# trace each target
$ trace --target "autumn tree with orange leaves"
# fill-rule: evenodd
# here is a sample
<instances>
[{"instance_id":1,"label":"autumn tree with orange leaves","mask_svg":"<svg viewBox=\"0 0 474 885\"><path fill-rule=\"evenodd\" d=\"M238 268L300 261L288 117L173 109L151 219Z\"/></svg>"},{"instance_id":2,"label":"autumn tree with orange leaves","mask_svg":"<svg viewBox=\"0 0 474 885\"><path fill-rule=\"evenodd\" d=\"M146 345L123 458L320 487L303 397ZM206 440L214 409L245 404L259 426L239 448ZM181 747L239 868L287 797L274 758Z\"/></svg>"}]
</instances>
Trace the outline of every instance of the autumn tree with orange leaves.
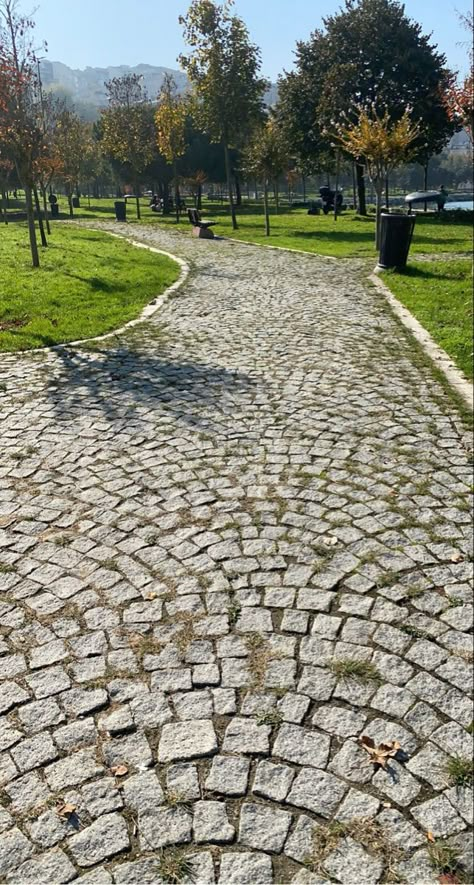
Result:
<instances>
[{"instance_id":1,"label":"autumn tree with orange leaves","mask_svg":"<svg viewBox=\"0 0 474 885\"><path fill-rule=\"evenodd\" d=\"M31 20L19 14L17 0L0 0L0 140L15 163L18 176L25 191L26 207L32 263L34 267L39 267L39 256L36 235L33 202L35 182L35 162L39 155L43 138L40 104L38 100L36 70L36 59L31 37L34 24Z\"/></svg>"}]
</instances>

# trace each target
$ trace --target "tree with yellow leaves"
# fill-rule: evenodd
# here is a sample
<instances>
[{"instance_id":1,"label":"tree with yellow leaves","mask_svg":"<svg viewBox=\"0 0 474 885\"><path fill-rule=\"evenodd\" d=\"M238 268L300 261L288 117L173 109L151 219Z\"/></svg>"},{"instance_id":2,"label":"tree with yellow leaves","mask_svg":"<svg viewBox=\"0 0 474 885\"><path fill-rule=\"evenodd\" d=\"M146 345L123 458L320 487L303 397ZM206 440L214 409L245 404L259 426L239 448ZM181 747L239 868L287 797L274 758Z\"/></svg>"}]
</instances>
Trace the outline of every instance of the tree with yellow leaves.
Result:
<instances>
[{"instance_id":1,"label":"tree with yellow leaves","mask_svg":"<svg viewBox=\"0 0 474 885\"><path fill-rule=\"evenodd\" d=\"M264 199L265 229L266 236L270 236L270 223L268 199L268 190L271 182L278 182L278 178L283 172L288 162L288 154L285 140L278 124L274 119L268 118L264 125L255 130L253 136L243 152L243 165L246 172L252 174L263 183Z\"/></svg>"},{"instance_id":2,"label":"tree with yellow leaves","mask_svg":"<svg viewBox=\"0 0 474 885\"><path fill-rule=\"evenodd\" d=\"M365 166L376 193L376 225L375 244L378 249L380 242L380 221L383 191L386 179L391 171L406 162L410 156L410 148L420 133L420 124L411 120L411 111L407 108L400 119L393 121L387 108L382 115L377 110L374 103L368 108L358 108L358 118L356 122L338 126L334 136L346 152L358 159L363 156Z\"/></svg>"},{"instance_id":3,"label":"tree with yellow leaves","mask_svg":"<svg viewBox=\"0 0 474 885\"><path fill-rule=\"evenodd\" d=\"M176 221L179 222L180 215L179 182L177 161L186 152L185 126L188 111L186 99L177 94L176 84L172 75L166 74L159 94L158 105L155 115L157 145L160 153L173 169L175 200Z\"/></svg>"}]
</instances>

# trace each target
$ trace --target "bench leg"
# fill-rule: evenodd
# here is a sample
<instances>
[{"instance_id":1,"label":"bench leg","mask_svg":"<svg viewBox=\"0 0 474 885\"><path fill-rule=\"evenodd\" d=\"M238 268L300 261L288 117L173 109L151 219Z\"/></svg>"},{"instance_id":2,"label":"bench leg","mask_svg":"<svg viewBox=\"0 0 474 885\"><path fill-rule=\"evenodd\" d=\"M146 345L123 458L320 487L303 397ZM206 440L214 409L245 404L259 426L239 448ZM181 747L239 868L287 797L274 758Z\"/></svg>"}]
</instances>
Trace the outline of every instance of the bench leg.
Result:
<instances>
[{"instance_id":1,"label":"bench leg","mask_svg":"<svg viewBox=\"0 0 474 885\"><path fill-rule=\"evenodd\" d=\"M201 238L206 239L210 239L214 238L214 234L211 228L201 227L197 229L199 230L198 237Z\"/></svg>"}]
</instances>

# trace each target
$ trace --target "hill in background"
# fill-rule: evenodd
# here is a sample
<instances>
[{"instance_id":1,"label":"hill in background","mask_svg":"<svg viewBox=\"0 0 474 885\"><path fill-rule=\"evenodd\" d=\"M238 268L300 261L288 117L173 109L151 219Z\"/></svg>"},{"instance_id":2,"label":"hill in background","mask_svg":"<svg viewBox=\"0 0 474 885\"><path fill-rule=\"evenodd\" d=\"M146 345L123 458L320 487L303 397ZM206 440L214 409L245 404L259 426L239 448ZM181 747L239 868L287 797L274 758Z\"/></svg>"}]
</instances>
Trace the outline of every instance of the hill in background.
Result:
<instances>
[{"instance_id":1,"label":"hill in background","mask_svg":"<svg viewBox=\"0 0 474 885\"><path fill-rule=\"evenodd\" d=\"M143 76L143 82L150 97L153 101L160 91L165 74L171 74L174 78L179 92L185 91L188 83L186 75L182 71L159 66L142 64L132 67L125 65L102 68L87 67L83 70L73 69L61 62L42 60L40 66L42 83L44 87L73 102L84 119L93 120L97 118L99 108L105 106L107 101L105 82L115 77L120 77L131 73ZM266 95L266 104L271 105L276 102L277 94L276 84L272 84Z\"/></svg>"}]
</instances>

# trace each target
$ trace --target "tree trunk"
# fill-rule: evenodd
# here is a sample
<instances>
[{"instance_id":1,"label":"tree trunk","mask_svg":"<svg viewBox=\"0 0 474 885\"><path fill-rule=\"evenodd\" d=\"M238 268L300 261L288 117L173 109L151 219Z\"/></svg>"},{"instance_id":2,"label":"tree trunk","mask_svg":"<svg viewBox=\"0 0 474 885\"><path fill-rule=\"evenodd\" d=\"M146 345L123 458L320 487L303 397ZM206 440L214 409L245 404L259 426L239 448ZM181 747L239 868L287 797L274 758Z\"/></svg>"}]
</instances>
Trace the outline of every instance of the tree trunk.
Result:
<instances>
[{"instance_id":1,"label":"tree trunk","mask_svg":"<svg viewBox=\"0 0 474 885\"><path fill-rule=\"evenodd\" d=\"M69 213L70 217L74 217L73 216L72 195L71 189L70 188L68 184L67 189L67 197L69 209Z\"/></svg>"},{"instance_id":2,"label":"tree trunk","mask_svg":"<svg viewBox=\"0 0 474 885\"><path fill-rule=\"evenodd\" d=\"M1 193L2 199L1 203L2 207L2 213L4 222L7 226L8 222L7 204L7 200L5 190L2 189L2 195Z\"/></svg>"},{"instance_id":3,"label":"tree trunk","mask_svg":"<svg viewBox=\"0 0 474 885\"><path fill-rule=\"evenodd\" d=\"M303 201L305 205L306 203L306 178L303 174L302 176L302 180L303 196Z\"/></svg>"},{"instance_id":4,"label":"tree trunk","mask_svg":"<svg viewBox=\"0 0 474 885\"><path fill-rule=\"evenodd\" d=\"M25 189L26 209L28 226L32 263L33 267L38 267L40 266L38 249L36 237L36 232L34 218L32 191L30 186L25 185L24 191Z\"/></svg>"},{"instance_id":5,"label":"tree trunk","mask_svg":"<svg viewBox=\"0 0 474 885\"><path fill-rule=\"evenodd\" d=\"M428 174L429 160L427 160L424 166L424 191L426 192L428 188ZM427 204L425 201L424 206L424 212L427 212Z\"/></svg>"},{"instance_id":6,"label":"tree trunk","mask_svg":"<svg viewBox=\"0 0 474 885\"><path fill-rule=\"evenodd\" d=\"M175 212L176 219L176 223L179 223L180 219L179 198L178 175L177 168L177 164L176 159L173 163L174 190Z\"/></svg>"},{"instance_id":7,"label":"tree trunk","mask_svg":"<svg viewBox=\"0 0 474 885\"><path fill-rule=\"evenodd\" d=\"M45 233L39 198L38 192L36 187L34 187L33 190L34 199L37 215L40 232L42 246L45 247L48 245Z\"/></svg>"},{"instance_id":8,"label":"tree trunk","mask_svg":"<svg viewBox=\"0 0 474 885\"><path fill-rule=\"evenodd\" d=\"M270 219L269 215L268 194L268 183L265 178L264 185L264 191L263 195L264 201L265 228L265 235L270 237Z\"/></svg>"},{"instance_id":9,"label":"tree trunk","mask_svg":"<svg viewBox=\"0 0 474 885\"><path fill-rule=\"evenodd\" d=\"M339 180L340 158L340 154L338 149L337 151L336 161L335 184L334 211L334 221L337 222L338 206L338 192Z\"/></svg>"},{"instance_id":10,"label":"tree trunk","mask_svg":"<svg viewBox=\"0 0 474 885\"><path fill-rule=\"evenodd\" d=\"M375 242L375 246L377 250L380 248L380 239L381 217L381 213L383 194L383 188L384 184L383 180L378 180L375 184L376 210Z\"/></svg>"},{"instance_id":11,"label":"tree trunk","mask_svg":"<svg viewBox=\"0 0 474 885\"><path fill-rule=\"evenodd\" d=\"M362 216L367 216L366 197L364 173L364 168L362 164L356 163L357 192L358 196L358 214Z\"/></svg>"},{"instance_id":12,"label":"tree trunk","mask_svg":"<svg viewBox=\"0 0 474 885\"><path fill-rule=\"evenodd\" d=\"M224 141L224 155L225 161L226 179L228 191L229 206L231 211L232 225L233 230L236 230L238 228L233 200L231 179L230 166L229 155L229 151L227 141Z\"/></svg>"},{"instance_id":13,"label":"tree trunk","mask_svg":"<svg viewBox=\"0 0 474 885\"><path fill-rule=\"evenodd\" d=\"M356 177L355 164L353 161L352 166L352 184L353 198L353 202L354 210L357 210L357 198Z\"/></svg>"},{"instance_id":14,"label":"tree trunk","mask_svg":"<svg viewBox=\"0 0 474 885\"><path fill-rule=\"evenodd\" d=\"M136 215L138 220L142 219L141 218L140 204L139 191L139 187L138 180L136 177L135 181L135 185L136 207Z\"/></svg>"},{"instance_id":15,"label":"tree trunk","mask_svg":"<svg viewBox=\"0 0 474 885\"><path fill-rule=\"evenodd\" d=\"M202 185L198 183L197 198L197 209L199 212L202 208Z\"/></svg>"},{"instance_id":16,"label":"tree trunk","mask_svg":"<svg viewBox=\"0 0 474 885\"><path fill-rule=\"evenodd\" d=\"M275 180L274 185L275 210L276 214L278 214L279 210L279 184L278 180Z\"/></svg>"},{"instance_id":17,"label":"tree trunk","mask_svg":"<svg viewBox=\"0 0 474 885\"><path fill-rule=\"evenodd\" d=\"M389 181L388 174L385 179L385 204L388 211L389 211Z\"/></svg>"},{"instance_id":18,"label":"tree trunk","mask_svg":"<svg viewBox=\"0 0 474 885\"><path fill-rule=\"evenodd\" d=\"M234 177L236 196L236 200L235 202L237 207L240 207L242 204L242 198L241 191L240 182L238 174L234 171Z\"/></svg>"},{"instance_id":19,"label":"tree trunk","mask_svg":"<svg viewBox=\"0 0 474 885\"><path fill-rule=\"evenodd\" d=\"M258 201L258 182L256 178L255 181L255 201Z\"/></svg>"},{"instance_id":20,"label":"tree trunk","mask_svg":"<svg viewBox=\"0 0 474 885\"><path fill-rule=\"evenodd\" d=\"M43 186L41 189L42 194L43 206L44 216L48 235L51 235L51 229L49 221L46 192L46 187Z\"/></svg>"}]
</instances>

